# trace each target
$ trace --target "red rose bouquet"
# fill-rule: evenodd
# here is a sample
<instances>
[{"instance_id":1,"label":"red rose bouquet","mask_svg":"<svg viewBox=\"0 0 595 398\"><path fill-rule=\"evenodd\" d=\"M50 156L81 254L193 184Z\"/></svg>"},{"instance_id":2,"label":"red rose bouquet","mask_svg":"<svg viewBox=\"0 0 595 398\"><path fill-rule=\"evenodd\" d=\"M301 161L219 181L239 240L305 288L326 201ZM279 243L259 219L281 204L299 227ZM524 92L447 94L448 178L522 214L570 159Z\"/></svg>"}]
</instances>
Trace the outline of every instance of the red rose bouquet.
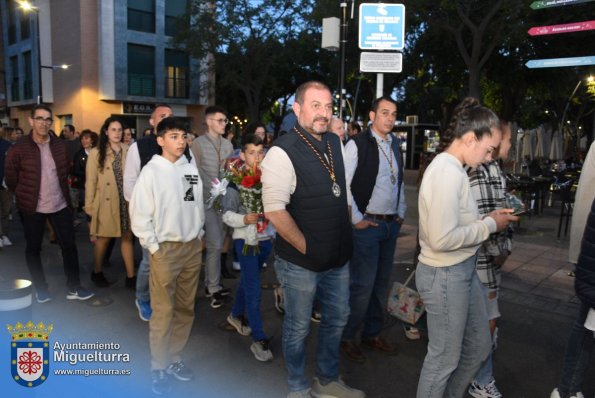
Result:
<instances>
[{"instance_id":1,"label":"red rose bouquet","mask_svg":"<svg viewBox=\"0 0 595 398\"><path fill-rule=\"evenodd\" d=\"M228 163L225 178L230 182L235 184L239 193L240 201L241 206L249 213L254 213L259 214L259 220L257 224L248 225L249 231L254 230L245 240L243 251L245 255L250 246L255 246L258 250L258 239L257 234L263 232L266 228L269 221L265 219L262 201L262 194L261 171L258 166L249 167L239 159Z\"/></svg>"}]
</instances>

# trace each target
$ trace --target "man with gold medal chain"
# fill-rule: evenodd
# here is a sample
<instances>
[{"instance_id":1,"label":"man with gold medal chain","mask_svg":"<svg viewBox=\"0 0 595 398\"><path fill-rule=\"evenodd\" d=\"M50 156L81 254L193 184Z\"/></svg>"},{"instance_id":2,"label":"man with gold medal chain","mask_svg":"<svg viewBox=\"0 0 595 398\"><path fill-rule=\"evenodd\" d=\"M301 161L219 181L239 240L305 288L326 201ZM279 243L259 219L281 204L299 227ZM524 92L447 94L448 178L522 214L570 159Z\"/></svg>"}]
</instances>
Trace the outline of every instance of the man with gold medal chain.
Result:
<instances>
[{"instance_id":1,"label":"man with gold medal chain","mask_svg":"<svg viewBox=\"0 0 595 398\"><path fill-rule=\"evenodd\" d=\"M360 398L365 396L364 392L348 387L339 376L339 343L349 312L349 271L348 262L352 254L351 225L348 204L348 188L343 160L343 147L337 135L326 134L333 107L331 90L323 83L311 81L301 85L296 92L293 108L298 120L293 130L277 139L262 163L263 203L266 217L272 222L277 232L275 247L276 258L275 267L284 295L283 353L288 373L289 397L334 396ZM319 303L322 317L318 335L316 358L316 376L312 384L305 375L305 342L308 334L312 306L315 295Z\"/></svg>"}]
</instances>

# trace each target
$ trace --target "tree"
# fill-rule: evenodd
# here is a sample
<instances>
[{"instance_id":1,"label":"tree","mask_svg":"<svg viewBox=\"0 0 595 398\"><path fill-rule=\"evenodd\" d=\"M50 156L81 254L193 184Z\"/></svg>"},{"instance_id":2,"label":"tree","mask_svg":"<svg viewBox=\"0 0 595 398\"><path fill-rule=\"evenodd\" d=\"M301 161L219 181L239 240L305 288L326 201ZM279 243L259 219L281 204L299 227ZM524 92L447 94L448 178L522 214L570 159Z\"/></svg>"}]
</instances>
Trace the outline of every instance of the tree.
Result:
<instances>
[{"instance_id":1,"label":"tree","mask_svg":"<svg viewBox=\"0 0 595 398\"><path fill-rule=\"evenodd\" d=\"M186 26L181 25L178 33L174 41L185 48L196 58L203 60L203 71L214 77L216 82L215 95L217 102L240 114L244 114L252 120L258 120L264 108L274 102L273 93L278 86L279 76L275 75L274 70L279 64L287 62L292 55L286 50L286 46L297 39L305 27L304 19L311 12L315 1L307 0L298 2L286 0L238 0L234 1L216 0L190 0ZM207 87L212 96L215 87Z\"/></svg>"},{"instance_id":2,"label":"tree","mask_svg":"<svg viewBox=\"0 0 595 398\"><path fill-rule=\"evenodd\" d=\"M448 34L454 43L458 53L466 65L468 80L467 85L468 95L481 99L480 83L483 69L495 50L503 41L508 32L503 26L511 26L510 22L515 20L521 8L526 5L516 0L443 0L438 3L434 0L417 0L407 2L409 11L417 14L428 30L434 30L434 34Z\"/></svg>"}]
</instances>

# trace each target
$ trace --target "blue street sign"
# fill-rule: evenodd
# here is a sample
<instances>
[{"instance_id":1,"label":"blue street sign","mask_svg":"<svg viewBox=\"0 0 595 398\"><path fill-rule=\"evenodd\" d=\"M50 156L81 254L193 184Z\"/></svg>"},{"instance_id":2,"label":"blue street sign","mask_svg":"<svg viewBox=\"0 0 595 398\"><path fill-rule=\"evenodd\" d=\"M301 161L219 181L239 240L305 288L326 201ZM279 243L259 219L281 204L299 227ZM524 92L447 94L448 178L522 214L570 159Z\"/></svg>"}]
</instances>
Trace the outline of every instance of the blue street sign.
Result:
<instances>
[{"instance_id":1,"label":"blue street sign","mask_svg":"<svg viewBox=\"0 0 595 398\"><path fill-rule=\"evenodd\" d=\"M562 58L532 60L527 62L526 65L529 68L538 68L561 67L582 66L591 65L595 65L595 56L584 56L580 57Z\"/></svg>"},{"instance_id":2,"label":"blue street sign","mask_svg":"<svg viewBox=\"0 0 595 398\"><path fill-rule=\"evenodd\" d=\"M359 9L359 48L365 50L402 50L404 47L405 33L405 6L401 4L367 3L361 3Z\"/></svg>"}]
</instances>

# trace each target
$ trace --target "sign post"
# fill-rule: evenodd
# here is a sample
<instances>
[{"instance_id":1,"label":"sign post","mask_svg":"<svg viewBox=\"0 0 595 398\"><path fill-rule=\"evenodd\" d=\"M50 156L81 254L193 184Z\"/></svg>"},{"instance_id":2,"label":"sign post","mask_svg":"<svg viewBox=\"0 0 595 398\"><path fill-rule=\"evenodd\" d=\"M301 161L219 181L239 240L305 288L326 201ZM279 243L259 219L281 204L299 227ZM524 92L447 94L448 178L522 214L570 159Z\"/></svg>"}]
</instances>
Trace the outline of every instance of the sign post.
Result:
<instances>
[{"instance_id":1,"label":"sign post","mask_svg":"<svg viewBox=\"0 0 595 398\"><path fill-rule=\"evenodd\" d=\"M401 4L367 3L361 3L359 9L359 48L363 50L402 50L404 47L404 32L405 6Z\"/></svg>"},{"instance_id":2,"label":"sign post","mask_svg":"<svg viewBox=\"0 0 595 398\"><path fill-rule=\"evenodd\" d=\"M402 70L402 53L368 52L360 52L360 71L363 72L386 73L400 73Z\"/></svg>"},{"instance_id":3,"label":"sign post","mask_svg":"<svg viewBox=\"0 0 595 398\"><path fill-rule=\"evenodd\" d=\"M554 7L579 4L582 3L590 2L595 0L542 0L538 1L534 1L530 6L534 10L538 9Z\"/></svg>"},{"instance_id":4,"label":"sign post","mask_svg":"<svg viewBox=\"0 0 595 398\"><path fill-rule=\"evenodd\" d=\"M365 50L396 51L403 50L405 43L405 6L401 4L371 3L361 3L359 9L359 29L358 44L360 49ZM360 72L377 72L377 97L381 96L383 92L384 73L399 73L402 69L402 53L367 53L363 52L360 57Z\"/></svg>"},{"instance_id":5,"label":"sign post","mask_svg":"<svg viewBox=\"0 0 595 398\"><path fill-rule=\"evenodd\" d=\"M595 30L595 20L590 21L578 22L565 24L545 26L535 27L530 28L528 32L529 35L534 36L556 34L577 32L582 31Z\"/></svg>"},{"instance_id":6,"label":"sign post","mask_svg":"<svg viewBox=\"0 0 595 398\"><path fill-rule=\"evenodd\" d=\"M569 67L578 66L595 65L595 56L584 56L582 57L559 58L543 59L531 60L526 63L527 68L538 68L561 67Z\"/></svg>"}]
</instances>

